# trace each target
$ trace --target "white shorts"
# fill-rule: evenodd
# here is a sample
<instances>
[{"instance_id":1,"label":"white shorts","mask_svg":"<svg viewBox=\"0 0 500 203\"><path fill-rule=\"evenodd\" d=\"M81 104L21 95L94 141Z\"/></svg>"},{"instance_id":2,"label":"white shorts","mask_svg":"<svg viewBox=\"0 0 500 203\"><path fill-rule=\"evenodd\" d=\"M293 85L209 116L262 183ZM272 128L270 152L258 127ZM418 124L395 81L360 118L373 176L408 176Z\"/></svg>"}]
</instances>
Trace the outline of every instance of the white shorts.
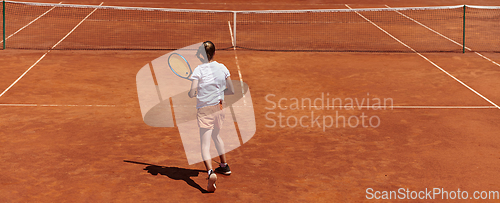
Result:
<instances>
[{"instance_id":1,"label":"white shorts","mask_svg":"<svg viewBox=\"0 0 500 203\"><path fill-rule=\"evenodd\" d=\"M198 125L200 128L211 129L218 128L219 130L222 126L225 116L224 112L222 109L223 104L216 104L218 105L208 106L197 109L197 115Z\"/></svg>"}]
</instances>

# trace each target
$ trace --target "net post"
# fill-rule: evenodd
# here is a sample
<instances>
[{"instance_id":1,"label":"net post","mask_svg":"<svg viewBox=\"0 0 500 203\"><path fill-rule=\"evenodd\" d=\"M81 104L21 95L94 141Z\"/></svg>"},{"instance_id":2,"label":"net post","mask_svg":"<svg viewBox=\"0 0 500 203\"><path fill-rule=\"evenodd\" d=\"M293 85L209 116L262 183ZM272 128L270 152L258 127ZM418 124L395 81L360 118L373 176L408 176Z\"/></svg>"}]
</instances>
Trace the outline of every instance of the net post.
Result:
<instances>
[{"instance_id":1,"label":"net post","mask_svg":"<svg viewBox=\"0 0 500 203\"><path fill-rule=\"evenodd\" d=\"M5 4L5 0L3 0L2 3L2 11L3 9L2 13L3 29L2 33L3 37L2 36L3 40L3 50L7 49L6 48L6 26L5 15L6 17L5 10L6 12Z\"/></svg>"},{"instance_id":2,"label":"net post","mask_svg":"<svg viewBox=\"0 0 500 203\"><path fill-rule=\"evenodd\" d=\"M466 5L464 5L463 8L463 53L465 53L465 44L466 36L465 32L466 26L465 20L466 14Z\"/></svg>"},{"instance_id":3,"label":"net post","mask_svg":"<svg viewBox=\"0 0 500 203\"><path fill-rule=\"evenodd\" d=\"M237 37L236 32L236 26L237 22L236 24L237 16L236 18L237 13L235 10L233 13L233 32L234 42L233 46L235 46L232 48L236 48Z\"/></svg>"}]
</instances>

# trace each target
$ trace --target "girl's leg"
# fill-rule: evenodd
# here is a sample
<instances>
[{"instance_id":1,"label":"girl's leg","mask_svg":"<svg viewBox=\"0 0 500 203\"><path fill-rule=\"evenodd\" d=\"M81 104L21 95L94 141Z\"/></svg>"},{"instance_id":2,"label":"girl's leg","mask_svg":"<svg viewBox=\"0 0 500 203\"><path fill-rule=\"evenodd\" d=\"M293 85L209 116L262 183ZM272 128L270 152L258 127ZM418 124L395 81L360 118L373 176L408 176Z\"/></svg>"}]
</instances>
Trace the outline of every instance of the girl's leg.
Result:
<instances>
[{"instance_id":1,"label":"girl's leg","mask_svg":"<svg viewBox=\"0 0 500 203\"><path fill-rule=\"evenodd\" d=\"M200 133L201 149L202 157L204 161L207 171L212 169L211 159L210 150L210 138L213 130L211 129L200 128Z\"/></svg>"},{"instance_id":2,"label":"girl's leg","mask_svg":"<svg viewBox=\"0 0 500 203\"><path fill-rule=\"evenodd\" d=\"M216 185L215 183L217 179L216 175L212 169L211 161L210 148L210 138L212 133L212 129L208 129L200 128L200 135L201 145L202 157L204 161L204 163L208 173L208 182L207 191L210 192L214 192L216 189Z\"/></svg>"},{"instance_id":3,"label":"girl's leg","mask_svg":"<svg viewBox=\"0 0 500 203\"><path fill-rule=\"evenodd\" d=\"M216 128L212 130L212 134L211 135L217 150L220 158L221 163L227 163L226 161L224 144L220 136L219 135L220 129L218 128Z\"/></svg>"}]
</instances>

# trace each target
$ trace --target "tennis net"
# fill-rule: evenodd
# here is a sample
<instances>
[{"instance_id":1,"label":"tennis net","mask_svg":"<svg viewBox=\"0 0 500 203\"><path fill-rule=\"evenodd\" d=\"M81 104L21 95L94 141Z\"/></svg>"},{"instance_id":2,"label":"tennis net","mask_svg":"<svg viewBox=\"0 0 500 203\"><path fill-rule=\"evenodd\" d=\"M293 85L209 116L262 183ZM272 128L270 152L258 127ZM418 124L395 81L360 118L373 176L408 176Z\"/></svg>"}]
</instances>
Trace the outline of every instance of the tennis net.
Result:
<instances>
[{"instance_id":1,"label":"tennis net","mask_svg":"<svg viewBox=\"0 0 500 203\"><path fill-rule=\"evenodd\" d=\"M232 48L232 43L227 21L233 20L233 12L221 11L213 11L168 9L95 6L63 4L29 3L7 1L6 6L6 13L7 19L6 34L11 37L6 40L8 48L33 49L49 49L61 39L68 35L55 49L112 50L149 50L176 49L192 44L209 39L217 44L219 48ZM79 27L73 29L80 23Z\"/></svg>"},{"instance_id":2,"label":"tennis net","mask_svg":"<svg viewBox=\"0 0 500 203\"><path fill-rule=\"evenodd\" d=\"M465 46L474 51L491 52L500 52L500 7L486 6L467 6L465 14L465 33L466 39Z\"/></svg>"},{"instance_id":3,"label":"tennis net","mask_svg":"<svg viewBox=\"0 0 500 203\"><path fill-rule=\"evenodd\" d=\"M216 44L218 49L226 49L234 47L253 50L286 51L407 52L411 52L403 43L420 52L460 52L464 51L463 42L469 48L475 51L500 51L498 35L500 31L500 7L464 6L419 7L405 8L343 9L239 11L170 9L156 8L122 7L35 3L6 1L6 36L7 48L31 49L49 49L67 34L67 37L54 49L113 50L172 50L210 39Z\"/></svg>"}]
</instances>

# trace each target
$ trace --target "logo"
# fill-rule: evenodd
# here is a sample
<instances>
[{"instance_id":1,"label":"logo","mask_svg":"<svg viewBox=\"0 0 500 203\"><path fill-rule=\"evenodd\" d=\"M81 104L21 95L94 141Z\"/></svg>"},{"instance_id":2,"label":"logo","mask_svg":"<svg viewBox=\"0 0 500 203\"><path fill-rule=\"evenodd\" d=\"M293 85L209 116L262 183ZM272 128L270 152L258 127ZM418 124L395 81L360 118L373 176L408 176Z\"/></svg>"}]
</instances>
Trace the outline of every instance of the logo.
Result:
<instances>
[{"instance_id":1,"label":"logo","mask_svg":"<svg viewBox=\"0 0 500 203\"><path fill-rule=\"evenodd\" d=\"M197 100L188 96L191 85L189 77L197 66L203 64L207 58L204 49L199 49L202 43L197 43L168 53L150 62L140 69L136 76L136 82L139 102L143 120L148 125L152 127L174 127L178 128L182 141L185 153L189 164L194 164L203 161L201 154L200 134L196 116L197 112L196 108ZM247 84L241 81L232 80L235 92L234 95L225 95L226 108L223 110L226 116L222 127L220 131L220 135L225 145L225 149L226 153L239 147L251 139L256 131L254 111L250 90ZM212 143L210 151L212 158L219 155Z\"/></svg>"}]
</instances>

